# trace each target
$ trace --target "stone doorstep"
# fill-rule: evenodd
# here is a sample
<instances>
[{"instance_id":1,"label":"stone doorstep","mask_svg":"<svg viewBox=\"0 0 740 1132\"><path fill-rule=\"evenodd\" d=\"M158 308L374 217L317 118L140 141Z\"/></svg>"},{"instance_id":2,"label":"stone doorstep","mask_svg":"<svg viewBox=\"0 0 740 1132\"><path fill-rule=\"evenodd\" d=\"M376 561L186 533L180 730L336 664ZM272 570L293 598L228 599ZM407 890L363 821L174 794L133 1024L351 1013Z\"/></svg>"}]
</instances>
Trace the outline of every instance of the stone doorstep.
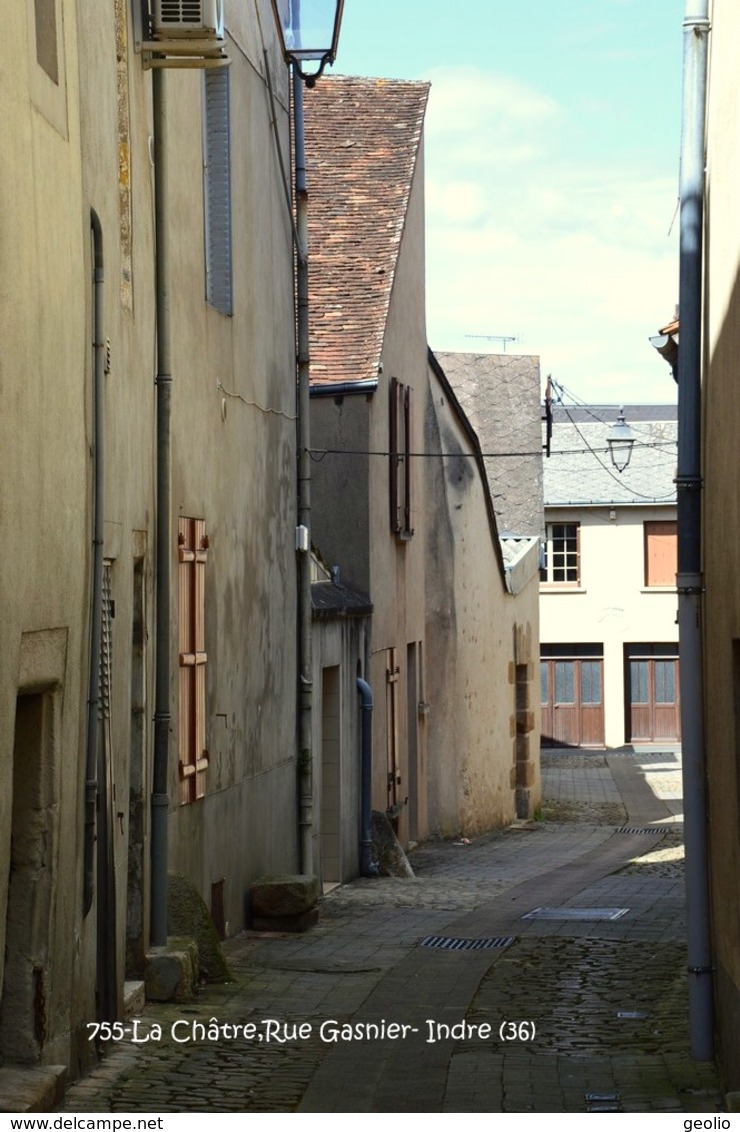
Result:
<instances>
[{"instance_id":1,"label":"stone doorstep","mask_svg":"<svg viewBox=\"0 0 740 1132\"><path fill-rule=\"evenodd\" d=\"M67 1067L58 1065L26 1067L0 1067L0 1113L52 1112L62 1100L67 1082Z\"/></svg>"},{"instance_id":2,"label":"stone doorstep","mask_svg":"<svg viewBox=\"0 0 740 1132\"><path fill-rule=\"evenodd\" d=\"M123 1016L127 1019L139 1014L143 1011L146 999L145 988L145 984L143 980L128 980L124 982L123 1005Z\"/></svg>"}]
</instances>

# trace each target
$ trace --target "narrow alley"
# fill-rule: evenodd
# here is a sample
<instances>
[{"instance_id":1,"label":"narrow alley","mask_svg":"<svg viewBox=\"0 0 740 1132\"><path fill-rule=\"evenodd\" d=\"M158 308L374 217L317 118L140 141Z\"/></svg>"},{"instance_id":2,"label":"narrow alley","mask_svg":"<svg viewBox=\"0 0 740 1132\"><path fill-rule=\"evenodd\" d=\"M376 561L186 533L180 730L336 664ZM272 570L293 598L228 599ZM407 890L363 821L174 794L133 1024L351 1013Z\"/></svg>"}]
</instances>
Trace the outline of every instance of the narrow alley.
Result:
<instances>
[{"instance_id":1,"label":"narrow alley","mask_svg":"<svg viewBox=\"0 0 740 1132\"><path fill-rule=\"evenodd\" d=\"M224 944L233 982L205 987L194 1004L149 1007L93 1073L68 1089L64 1112L547 1112L720 1112L725 1104L713 1066L690 1060L684 942L680 752L624 749L614 752L543 752L543 802L537 821L524 822L473 842L429 843L410 854L416 879L363 879L333 890L324 898L318 927L303 935L245 933Z\"/></svg>"}]
</instances>

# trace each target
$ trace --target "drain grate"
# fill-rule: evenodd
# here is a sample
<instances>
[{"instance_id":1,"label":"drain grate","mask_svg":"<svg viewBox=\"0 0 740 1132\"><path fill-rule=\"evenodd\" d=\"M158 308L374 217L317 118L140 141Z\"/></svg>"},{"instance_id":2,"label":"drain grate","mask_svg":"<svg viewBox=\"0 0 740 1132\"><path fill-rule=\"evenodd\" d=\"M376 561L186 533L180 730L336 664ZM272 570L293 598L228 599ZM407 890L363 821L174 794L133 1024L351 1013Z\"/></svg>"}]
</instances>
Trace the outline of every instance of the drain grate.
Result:
<instances>
[{"instance_id":1,"label":"drain grate","mask_svg":"<svg viewBox=\"0 0 740 1132\"><path fill-rule=\"evenodd\" d=\"M642 834L661 835L667 832L674 832L664 829L666 828L643 827L634 827L624 826L616 829L615 832L622 834Z\"/></svg>"},{"instance_id":2,"label":"drain grate","mask_svg":"<svg viewBox=\"0 0 740 1132\"><path fill-rule=\"evenodd\" d=\"M448 950L484 950L499 949L507 947L514 941L514 937L498 937L478 939L469 939L458 937L449 937L430 935L420 939L419 946L438 948Z\"/></svg>"},{"instance_id":3,"label":"drain grate","mask_svg":"<svg viewBox=\"0 0 740 1132\"><path fill-rule=\"evenodd\" d=\"M630 910L626 908L588 908L566 907L552 908L543 907L532 910L521 918L533 920L568 921L578 920L585 921L616 921L626 914Z\"/></svg>"}]
</instances>

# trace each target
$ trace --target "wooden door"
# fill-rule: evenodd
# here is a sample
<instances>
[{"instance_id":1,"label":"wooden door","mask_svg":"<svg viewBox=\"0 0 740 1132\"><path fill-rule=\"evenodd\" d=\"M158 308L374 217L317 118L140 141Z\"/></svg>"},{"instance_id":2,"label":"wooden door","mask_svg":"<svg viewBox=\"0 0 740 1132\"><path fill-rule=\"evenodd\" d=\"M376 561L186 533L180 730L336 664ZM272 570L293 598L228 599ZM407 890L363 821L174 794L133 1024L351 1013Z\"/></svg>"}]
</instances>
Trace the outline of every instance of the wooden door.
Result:
<instances>
[{"instance_id":1,"label":"wooden door","mask_svg":"<svg viewBox=\"0 0 740 1132\"><path fill-rule=\"evenodd\" d=\"M571 747L604 745L603 684L603 660L599 658L571 658L563 657L542 659L541 665L542 707L542 740L544 746L564 746Z\"/></svg>"},{"instance_id":2,"label":"wooden door","mask_svg":"<svg viewBox=\"0 0 740 1132\"><path fill-rule=\"evenodd\" d=\"M680 739L680 704L678 662L677 657L633 656L629 657L628 668L629 741L656 742L663 740L676 741Z\"/></svg>"}]
</instances>

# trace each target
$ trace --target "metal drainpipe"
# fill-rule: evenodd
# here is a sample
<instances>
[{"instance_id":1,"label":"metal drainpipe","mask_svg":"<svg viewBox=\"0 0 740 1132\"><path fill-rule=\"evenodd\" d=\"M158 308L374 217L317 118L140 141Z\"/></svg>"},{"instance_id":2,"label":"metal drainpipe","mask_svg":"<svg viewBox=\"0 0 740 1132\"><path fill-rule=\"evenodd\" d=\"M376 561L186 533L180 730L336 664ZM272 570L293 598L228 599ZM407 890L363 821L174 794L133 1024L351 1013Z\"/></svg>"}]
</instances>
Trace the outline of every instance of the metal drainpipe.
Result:
<instances>
[{"instance_id":1,"label":"metal drainpipe","mask_svg":"<svg viewBox=\"0 0 740 1132\"><path fill-rule=\"evenodd\" d=\"M157 460L156 465L156 613L155 646L156 652L153 782L151 805L151 940L152 946L164 946L167 942L168 797L170 708L171 495L170 473L171 453L171 403L170 274L169 245L165 211L168 177L167 146L167 110L165 68L153 68L152 76L154 159L157 366L156 391Z\"/></svg>"},{"instance_id":2,"label":"metal drainpipe","mask_svg":"<svg viewBox=\"0 0 740 1132\"><path fill-rule=\"evenodd\" d=\"M293 94L297 239L296 262L298 386L297 390L298 502L298 522L307 532L307 548L298 554L298 626L299 648L298 697L298 782L300 871L306 875L313 874L313 784L312 705L313 693L312 644L310 500L311 475L310 460L309 379L308 215L303 104L303 84L297 70L293 67Z\"/></svg>"},{"instance_id":3,"label":"metal drainpipe","mask_svg":"<svg viewBox=\"0 0 740 1132\"><path fill-rule=\"evenodd\" d=\"M692 1056L699 1061L713 1058L713 993L708 876L707 824L703 715L701 508L701 361L702 339L702 252L705 149L705 122L708 32L708 0L686 0L684 26L683 100L680 184L681 213L679 302L680 306L680 345L678 363L678 471L677 475L678 565L677 579L681 678L681 703L684 823L686 864L687 941L689 984L689 1013Z\"/></svg>"},{"instance_id":4,"label":"metal drainpipe","mask_svg":"<svg viewBox=\"0 0 740 1132\"><path fill-rule=\"evenodd\" d=\"M93 409L94 460L93 479L93 550L90 652L86 749L83 890L83 914L87 916L92 905L94 888L95 843L99 722L100 666L102 631L102 594L104 535L104 416L103 412L105 351L103 312L104 263L102 226L96 212L91 209L91 227L93 246L93 324L94 374Z\"/></svg>"},{"instance_id":5,"label":"metal drainpipe","mask_svg":"<svg viewBox=\"0 0 740 1132\"><path fill-rule=\"evenodd\" d=\"M361 851L360 870L362 876L380 876L379 864L373 859L372 814L371 798L372 782L372 721L373 699L371 686L362 677L356 677L356 683L362 701L361 780L361 834L360 847Z\"/></svg>"}]
</instances>

